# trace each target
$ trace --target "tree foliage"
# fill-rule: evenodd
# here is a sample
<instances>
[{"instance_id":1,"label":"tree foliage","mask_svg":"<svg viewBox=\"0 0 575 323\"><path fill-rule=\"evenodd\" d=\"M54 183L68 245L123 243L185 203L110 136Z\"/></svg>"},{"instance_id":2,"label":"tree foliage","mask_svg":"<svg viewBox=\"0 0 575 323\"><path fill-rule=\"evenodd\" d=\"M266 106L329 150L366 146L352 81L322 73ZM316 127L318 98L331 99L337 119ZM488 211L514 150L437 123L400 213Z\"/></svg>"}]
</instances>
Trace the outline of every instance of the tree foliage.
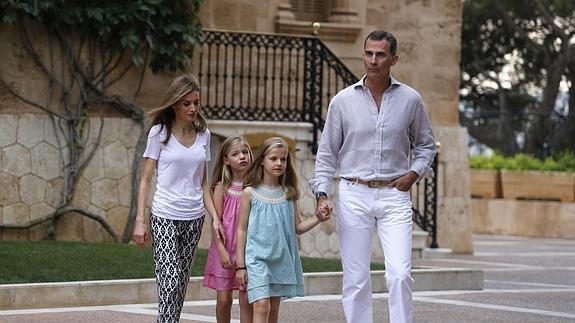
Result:
<instances>
[{"instance_id":1,"label":"tree foliage","mask_svg":"<svg viewBox=\"0 0 575 323\"><path fill-rule=\"evenodd\" d=\"M140 158L145 142L145 120L143 110L135 101L147 69L153 72L164 70L184 70L191 62L194 46L201 35L201 27L197 16L202 0L81 1L77 0L2 0L0 4L0 32L6 32L9 24L18 31L21 46L34 64L33 69L40 71L45 80L49 90L44 99L33 99L25 93L20 93L12 80L0 72L0 87L21 101L48 113L58 140L64 176L64 187L61 203L52 214L24 225L0 226L25 229L50 220L52 234L59 218L66 213L73 212L87 216L101 223L114 239L120 238L104 218L73 205L72 200L78 181L98 147L102 133L104 118L100 119L99 131L95 134L90 134L92 116L103 110L116 111L128 116L140 126L139 138L132 165L132 197L130 219L124 230L122 240L127 241L131 233L136 210L136 198L140 172ZM140 76L136 85L129 84L126 75L131 71L137 71ZM133 93L117 93L119 88L131 88ZM94 144L87 144L94 139Z\"/></svg>"},{"instance_id":2,"label":"tree foliage","mask_svg":"<svg viewBox=\"0 0 575 323\"><path fill-rule=\"evenodd\" d=\"M142 65L149 54L149 66L156 72L163 69L178 70L185 68L191 58L191 51L201 33L201 26L196 15L202 0L154 0L120 1L103 0L99 1L47 0L4 0L0 7L0 20L9 23L18 23L23 19L28 18L41 24L48 33L55 35L69 35L74 34L86 41L94 41L100 45L108 59L122 57L129 49L132 63L137 66Z\"/></svg>"},{"instance_id":3,"label":"tree foliage","mask_svg":"<svg viewBox=\"0 0 575 323\"><path fill-rule=\"evenodd\" d=\"M559 96L561 83L566 84L572 91L574 83L575 51L575 2L567 0L537 0L531 1L509 0L465 0L463 12L461 68L462 72L461 92L462 108L461 122L468 127L470 134L481 142L508 155L524 152L542 157L551 150L559 151L574 148L573 144L560 143L557 138L566 135L568 124L574 122L575 106L570 104L571 109L556 110L556 102ZM575 132L571 132L571 138L575 137ZM524 142L517 142L520 137Z\"/></svg>"}]
</instances>

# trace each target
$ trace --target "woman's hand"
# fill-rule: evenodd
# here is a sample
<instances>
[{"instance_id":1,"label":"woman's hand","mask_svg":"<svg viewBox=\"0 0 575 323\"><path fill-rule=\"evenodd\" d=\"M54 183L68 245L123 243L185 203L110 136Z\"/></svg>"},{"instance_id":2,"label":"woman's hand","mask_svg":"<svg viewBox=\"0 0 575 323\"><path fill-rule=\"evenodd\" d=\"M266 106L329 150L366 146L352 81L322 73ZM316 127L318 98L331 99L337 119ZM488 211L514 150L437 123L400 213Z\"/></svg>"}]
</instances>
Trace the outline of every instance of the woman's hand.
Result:
<instances>
[{"instance_id":1,"label":"woman's hand","mask_svg":"<svg viewBox=\"0 0 575 323\"><path fill-rule=\"evenodd\" d=\"M136 221L134 230L133 235L133 240L142 250L145 248L148 238L147 227L143 220L141 221Z\"/></svg>"}]
</instances>

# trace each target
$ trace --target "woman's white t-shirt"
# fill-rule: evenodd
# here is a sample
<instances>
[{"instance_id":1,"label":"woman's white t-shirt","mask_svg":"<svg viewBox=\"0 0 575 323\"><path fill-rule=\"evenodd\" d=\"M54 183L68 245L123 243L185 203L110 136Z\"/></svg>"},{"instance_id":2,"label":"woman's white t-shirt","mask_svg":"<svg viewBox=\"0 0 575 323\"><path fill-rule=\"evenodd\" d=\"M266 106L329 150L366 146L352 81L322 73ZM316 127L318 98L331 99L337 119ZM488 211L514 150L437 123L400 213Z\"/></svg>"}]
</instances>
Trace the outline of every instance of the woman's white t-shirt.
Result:
<instances>
[{"instance_id":1,"label":"woman's white t-shirt","mask_svg":"<svg viewBox=\"0 0 575 323\"><path fill-rule=\"evenodd\" d=\"M156 216L173 220L191 220L201 218L204 214L203 194L201 185L205 170L206 162L210 160L210 143L211 135L208 129L203 132L198 132L194 144L188 148L184 146L172 135L166 145L162 143L168 133L165 125L162 130L160 125L154 125L149 132L146 149L143 156L157 160L157 171L156 190L153 199L151 213Z\"/></svg>"}]
</instances>

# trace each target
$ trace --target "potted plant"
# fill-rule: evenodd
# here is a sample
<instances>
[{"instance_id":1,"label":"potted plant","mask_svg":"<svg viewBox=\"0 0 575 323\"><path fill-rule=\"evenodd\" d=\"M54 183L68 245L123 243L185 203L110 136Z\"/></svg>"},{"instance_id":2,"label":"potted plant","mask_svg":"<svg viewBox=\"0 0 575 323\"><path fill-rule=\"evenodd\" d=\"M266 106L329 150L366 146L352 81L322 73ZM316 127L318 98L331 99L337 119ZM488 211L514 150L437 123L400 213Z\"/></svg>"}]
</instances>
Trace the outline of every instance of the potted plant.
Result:
<instances>
[{"instance_id":1,"label":"potted plant","mask_svg":"<svg viewBox=\"0 0 575 323\"><path fill-rule=\"evenodd\" d=\"M558 159L548 158L543 161L524 154L519 154L509 159L509 161L501 171L502 194L505 199L511 199L558 200L564 202L575 202L575 156L571 153L564 153Z\"/></svg>"},{"instance_id":2,"label":"potted plant","mask_svg":"<svg viewBox=\"0 0 575 323\"><path fill-rule=\"evenodd\" d=\"M499 155L495 154L492 156L473 156L469 158L470 170L470 183L471 197L492 198L502 198L502 190L500 172L503 162L503 157Z\"/></svg>"},{"instance_id":3,"label":"potted plant","mask_svg":"<svg viewBox=\"0 0 575 323\"><path fill-rule=\"evenodd\" d=\"M558 200L564 202L575 202L575 157L573 153L568 152L560 155L556 158L548 158L542 161L531 156L523 154L519 154L512 157L504 157L495 153L491 157L483 156L474 156L470 158L471 176L471 195L488 198L499 197L511 199Z\"/></svg>"}]
</instances>

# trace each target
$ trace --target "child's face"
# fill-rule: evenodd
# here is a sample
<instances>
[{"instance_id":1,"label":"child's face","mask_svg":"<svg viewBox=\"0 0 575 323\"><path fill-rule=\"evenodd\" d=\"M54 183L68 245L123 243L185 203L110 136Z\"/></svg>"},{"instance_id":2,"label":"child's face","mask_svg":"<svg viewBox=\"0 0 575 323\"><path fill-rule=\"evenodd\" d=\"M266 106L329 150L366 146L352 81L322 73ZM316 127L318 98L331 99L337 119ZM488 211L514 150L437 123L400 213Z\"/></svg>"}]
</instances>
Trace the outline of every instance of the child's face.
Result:
<instances>
[{"instance_id":1,"label":"child's face","mask_svg":"<svg viewBox=\"0 0 575 323\"><path fill-rule=\"evenodd\" d=\"M245 144L241 143L237 143L232 145L228 151L228 153L224 158L224 164L229 165L233 172L244 172L248 169L251 164L249 149Z\"/></svg>"},{"instance_id":2,"label":"child's face","mask_svg":"<svg viewBox=\"0 0 575 323\"><path fill-rule=\"evenodd\" d=\"M262 162L263 170L264 168L264 173L270 176L274 177L278 177L284 174L286 170L287 164L288 151L285 148L279 147L277 148L272 148L266 155Z\"/></svg>"}]
</instances>

